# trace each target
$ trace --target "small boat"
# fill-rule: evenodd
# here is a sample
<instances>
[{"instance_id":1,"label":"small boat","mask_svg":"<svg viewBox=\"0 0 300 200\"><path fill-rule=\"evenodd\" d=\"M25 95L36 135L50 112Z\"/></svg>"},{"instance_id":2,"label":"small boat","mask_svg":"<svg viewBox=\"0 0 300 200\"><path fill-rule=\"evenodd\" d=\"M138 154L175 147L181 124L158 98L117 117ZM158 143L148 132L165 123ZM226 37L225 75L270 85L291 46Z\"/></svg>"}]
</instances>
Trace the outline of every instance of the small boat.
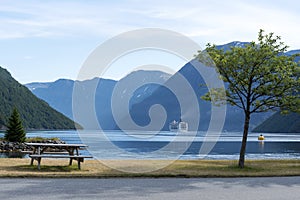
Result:
<instances>
[{"instance_id":1,"label":"small boat","mask_svg":"<svg viewBox=\"0 0 300 200\"><path fill-rule=\"evenodd\" d=\"M179 127L179 123L175 120L173 121L169 124L169 130L173 132L177 132Z\"/></svg>"},{"instance_id":2,"label":"small boat","mask_svg":"<svg viewBox=\"0 0 300 200\"><path fill-rule=\"evenodd\" d=\"M261 134L262 135L258 136L258 140L260 140L261 141L265 139L263 135Z\"/></svg>"}]
</instances>

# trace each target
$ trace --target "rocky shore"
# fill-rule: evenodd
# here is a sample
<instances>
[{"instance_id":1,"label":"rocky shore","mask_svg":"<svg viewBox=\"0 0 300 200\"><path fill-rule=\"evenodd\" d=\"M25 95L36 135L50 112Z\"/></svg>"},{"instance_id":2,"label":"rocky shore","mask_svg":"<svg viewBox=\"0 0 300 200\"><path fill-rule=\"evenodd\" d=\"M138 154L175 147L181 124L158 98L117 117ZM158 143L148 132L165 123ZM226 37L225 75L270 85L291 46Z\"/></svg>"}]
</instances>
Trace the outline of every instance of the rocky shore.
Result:
<instances>
[{"instance_id":1,"label":"rocky shore","mask_svg":"<svg viewBox=\"0 0 300 200\"><path fill-rule=\"evenodd\" d=\"M0 152L12 152L33 151L32 147L30 147L24 143L12 142L4 141L0 141ZM59 140L54 140L48 139L50 140L45 139L45 140L34 141L30 141L30 142L35 143L48 143L59 144L63 144L66 142Z\"/></svg>"}]
</instances>

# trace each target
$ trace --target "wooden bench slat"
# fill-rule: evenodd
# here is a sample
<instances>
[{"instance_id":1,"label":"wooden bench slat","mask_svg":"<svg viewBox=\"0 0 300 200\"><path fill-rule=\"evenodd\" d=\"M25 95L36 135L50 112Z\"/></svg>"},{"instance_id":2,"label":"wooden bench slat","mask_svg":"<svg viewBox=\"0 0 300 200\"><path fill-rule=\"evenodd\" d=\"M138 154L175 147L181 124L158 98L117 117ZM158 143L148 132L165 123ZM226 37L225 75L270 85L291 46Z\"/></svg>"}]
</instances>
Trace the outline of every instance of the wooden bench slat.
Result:
<instances>
[{"instance_id":1,"label":"wooden bench slat","mask_svg":"<svg viewBox=\"0 0 300 200\"><path fill-rule=\"evenodd\" d=\"M34 158L93 158L92 156L80 155L59 155L43 154L42 155L36 154L32 154L34 155L29 155L29 157Z\"/></svg>"},{"instance_id":2,"label":"wooden bench slat","mask_svg":"<svg viewBox=\"0 0 300 200\"><path fill-rule=\"evenodd\" d=\"M70 160L69 165L72 165L72 160L76 160L78 165L78 169L81 169L80 164L82 162L84 162L84 158L93 158L92 156L82 155L58 155L44 154L40 155L42 154L32 154L34 155L29 155L29 158L30 156L32 160L31 163L32 166L34 158L36 161L37 159L38 164L38 168L40 171L40 167L41 159L44 158L69 158Z\"/></svg>"},{"instance_id":3,"label":"wooden bench slat","mask_svg":"<svg viewBox=\"0 0 300 200\"><path fill-rule=\"evenodd\" d=\"M65 151L56 151L58 152L52 151L53 152L49 151L50 152L46 151L48 152L43 152L43 154L69 154L69 152ZM21 151L21 153L32 154L33 154L33 151Z\"/></svg>"},{"instance_id":4,"label":"wooden bench slat","mask_svg":"<svg viewBox=\"0 0 300 200\"><path fill-rule=\"evenodd\" d=\"M34 152L32 151L21 151L21 153L25 153L32 154Z\"/></svg>"},{"instance_id":5,"label":"wooden bench slat","mask_svg":"<svg viewBox=\"0 0 300 200\"><path fill-rule=\"evenodd\" d=\"M26 145L31 146L35 146L39 147L37 146L46 147L66 147L70 148L73 147L80 148L84 148L88 147L88 145L82 144L61 144L45 143L25 143Z\"/></svg>"}]
</instances>

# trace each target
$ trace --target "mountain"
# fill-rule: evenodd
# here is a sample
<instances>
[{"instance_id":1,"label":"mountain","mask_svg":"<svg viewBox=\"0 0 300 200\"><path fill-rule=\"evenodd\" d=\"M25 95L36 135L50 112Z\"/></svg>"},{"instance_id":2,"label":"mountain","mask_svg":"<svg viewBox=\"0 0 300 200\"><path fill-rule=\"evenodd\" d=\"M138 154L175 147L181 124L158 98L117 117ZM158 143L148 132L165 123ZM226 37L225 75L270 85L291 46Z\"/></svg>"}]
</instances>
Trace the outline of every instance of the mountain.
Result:
<instances>
[{"instance_id":1,"label":"mountain","mask_svg":"<svg viewBox=\"0 0 300 200\"><path fill-rule=\"evenodd\" d=\"M56 110L60 111L63 114L69 118L72 119L72 94L74 82L73 80L61 79L60 79L56 81L52 83L53 82L41 83L34 83L26 84L25 86L34 94L39 98L47 102L50 106Z\"/></svg>"},{"instance_id":2,"label":"mountain","mask_svg":"<svg viewBox=\"0 0 300 200\"><path fill-rule=\"evenodd\" d=\"M287 55L291 55L298 54L300 55L300 50L293 50L286 52ZM300 60L300 56L298 56L295 58L295 62L298 62L299 64Z\"/></svg>"},{"instance_id":3,"label":"mountain","mask_svg":"<svg viewBox=\"0 0 300 200\"><path fill-rule=\"evenodd\" d=\"M179 96L183 96L190 97L190 95L180 84L180 77L184 77L192 88L189 92L195 94L199 98L204 95L207 91L200 88L200 85L205 85L205 83L201 76L194 67L201 63L194 60L188 63L174 75L162 86L157 89L152 95L140 102L132 106L129 115L123 117L123 125L122 129L134 129L136 128L134 124L130 123L130 118L137 124L141 126L149 126L155 118L164 119L166 116L166 121L163 125L163 130L168 130L168 124L174 120L180 120L187 121L195 127L189 127L190 129L195 130L194 128L198 126L198 130L202 130L204 131L208 129L209 123L211 116L211 109L210 104L211 103L199 100L197 107L197 109L190 108L185 111L180 110L180 103L188 105L190 98L184 98L179 102L177 98ZM239 131L243 130L244 118L244 112L238 108L228 105L227 104L226 118L223 130L230 131ZM264 121L274 113L268 112L266 113L262 113L252 114L249 128L252 130L263 121ZM218 49L229 50L232 46L244 47L249 42L242 42L236 41L223 45L217 46ZM157 104L164 106L165 112L159 112L151 119L149 111L152 106ZM199 124L195 124L193 116L197 116L198 108L200 111L200 120ZM294 50L286 53L288 55L292 55L300 52L299 50ZM178 92L176 95L170 90L167 88L175 88ZM298 56L295 61L300 58Z\"/></svg>"},{"instance_id":4,"label":"mountain","mask_svg":"<svg viewBox=\"0 0 300 200\"><path fill-rule=\"evenodd\" d=\"M165 83L171 76L172 75L159 71L152 71L138 70L140 71L135 71L129 74L120 80L118 83L121 86L126 86L122 88L118 88L122 91L123 94L120 99L122 100L122 98L127 97L125 96L130 97L129 106L130 109L133 105L138 103L142 101L146 98L152 95L159 87L159 85ZM136 90L131 95L127 90L127 88L135 88L136 86Z\"/></svg>"},{"instance_id":5,"label":"mountain","mask_svg":"<svg viewBox=\"0 0 300 200\"><path fill-rule=\"evenodd\" d=\"M210 102L207 102L200 99L208 90L204 87L199 87L202 85L206 85L202 77L194 66L198 67L200 63L195 60L188 63L175 74L166 81L163 86L160 86L153 94L142 101L133 105L130 111L130 116L124 116L123 129L132 129L131 124L130 123L126 123L130 117L140 126L146 126L152 121L148 113L151 106L159 104L164 107L166 115L166 121L163 125L163 130L169 130L169 123L175 120L179 121L180 119L189 123L189 130L195 130L199 126L198 130L204 131L208 129L209 124L211 117L211 106ZM232 131L240 131L243 129L244 115L243 111L237 108L228 105L227 107L225 124L223 130ZM262 121L271 115L271 113L253 115L250 125L251 129L257 126ZM159 111L155 116L155 118L163 119L164 113ZM200 122L195 122L196 116L200 115ZM192 94L195 94L196 104L192 100ZM181 111L181 105L188 105ZM181 81L183 80L187 81L186 85Z\"/></svg>"},{"instance_id":6,"label":"mountain","mask_svg":"<svg viewBox=\"0 0 300 200\"><path fill-rule=\"evenodd\" d=\"M26 85L37 97L46 101L54 108L58 110L73 120L72 105L72 95L74 84L78 87L83 88L88 88L92 85L96 85L95 98L96 106L95 104L97 118L102 129L110 130L117 129L117 126L112 113L111 106L111 99L116 85L119 86L125 86L129 89L130 84L141 83L145 83L151 81L162 82L169 78L171 75L158 71L147 71L139 70L141 71L136 71L129 74L117 82L117 81L106 79L95 78L91 80L80 81L76 81L64 79L60 79L51 83L30 83ZM133 95L129 103L129 107L141 101L153 93L158 88L157 84L151 84L143 85L143 86L136 89L133 94L129 94L126 88L119 93L123 94L116 97L122 99L129 95ZM96 125L90 123L88 118L79 123L87 129L93 129L97 127ZM132 80L134 78L134 83L128 83L128 80Z\"/></svg>"},{"instance_id":7,"label":"mountain","mask_svg":"<svg viewBox=\"0 0 300 200\"><path fill-rule=\"evenodd\" d=\"M219 49L223 49L222 50L226 51L230 50L231 47L246 47L244 46L250 43L248 42L242 42L238 41L235 41L222 45L215 46Z\"/></svg>"},{"instance_id":8,"label":"mountain","mask_svg":"<svg viewBox=\"0 0 300 200\"><path fill-rule=\"evenodd\" d=\"M84 88L88 88L89 84L97 84L95 95L95 108L97 118L102 129L119 129L120 123L123 129L136 129L136 125L132 124L132 119L137 125L146 126L151 123L151 112L158 109L158 123L166 116L166 122L162 125L164 130L168 130L168 125L171 121L176 120L193 121L192 116L196 115L199 109L201 120L199 126L201 130L207 130L211 115L210 111L211 109L210 103L199 99L208 90L199 87L205 83L191 62L196 62L192 61L181 68L177 73L172 76L156 71L137 71L129 74L119 81L95 78L91 80L81 81L76 81L61 79L52 83L34 83L25 85L38 97L46 101L53 107L69 117L73 118L72 109L72 91L75 82ZM232 106L228 105L224 130L231 131L239 131L243 130L244 115L240 109ZM191 105L189 95L191 91L199 100L197 108L189 107L185 113L181 113L178 96L184 97L182 103ZM269 113L256 114L252 115L250 129L253 129L263 121L274 113ZM242 47L249 43L236 41L223 45L217 46L218 48L226 50L233 46L238 46ZM180 77L186 79L192 89L188 93L179 82ZM86 128L92 129L96 127L86 118L81 124ZM299 52L298 50L286 52L288 56ZM173 88L177 91L176 95L168 88ZM112 97L115 97L113 102L120 102L112 105ZM158 105L162 105L165 110L162 110ZM135 88L135 91L129 91L130 88ZM119 124L116 123L115 117L117 117ZM114 108L114 117L112 107Z\"/></svg>"},{"instance_id":9,"label":"mountain","mask_svg":"<svg viewBox=\"0 0 300 200\"><path fill-rule=\"evenodd\" d=\"M199 114L197 108L200 108L200 114L203 121L202 127L207 129L207 123L203 123L206 121L210 118L210 103L204 101L200 101L200 94L203 94L207 92L206 88L202 88L199 86L205 84L200 74L193 66L194 63L189 62L182 68L165 82L156 89L156 91L142 101L134 104L130 110L130 115L124 116L121 123L123 125L122 129L132 129L137 127L133 127L132 123L127 123L131 117L133 121L140 126L146 126L153 123L156 124L148 128L154 130L159 126L164 128L162 130L169 130L169 123L174 120L181 120L189 122L189 129L194 129L198 124L191 126L191 122L194 116ZM164 111L155 112L152 117L149 113L151 106L160 105L163 107ZM153 122L153 120L157 120L157 122ZM196 94L195 97L191 95ZM194 100L196 99L196 106ZM164 120L165 116L167 120Z\"/></svg>"},{"instance_id":10,"label":"mountain","mask_svg":"<svg viewBox=\"0 0 300 200\"><path fill-rule=\"evenodd\" d=\"M285 53L288 55L300 54L300 50L299 49L297 50L292 50Z\"/></svg>"},{"instance_id":11,"label":"mountain","mask_svg":"<svg viewBox=\"0 0 300 200\"><path fill-rule=\"evenodd\" d=\"M110 102L111 94L116 83L117 82L113 80L95 78L91 80L80 81L76 81L65 79L60 79L54 82L46 83L30 83L25 85L29 90L39 98L47 102L50 106L59 111L71 119L73 119L72 104L72 98L73 88L75 83L79 85L84 88L88 88L92 85L97 84L97 88L96 97L98 103L97 105L98 113L99 117L103 115L108 116L104 121L108 120L110 122L108 119L109 112L105 110L110 107Z\"/></svg>"},{"instance_id":12,"label":"mountain","mask_svg":"<svg viewBox=\"0 0 300 200\"><path fill-rule=\"evenodd\" d=\"M284 115L279 112L277 112L254 129L255 132L264 132L283 133L300 133L300 114L296 113L284 114L286 115Z\"/></svg>"},{"instance_id":13,"label":"mountain","mask_svg":"<svg viewBox=\"0 0 300 200\"><path fill-rule=\"evenodd\" d=\"M52 108L44 101L38 98L33 94L24 86L18 83L11 75L7 70L0 67L0 95L1 99L0 110L0 128L4 128L5 124L13 109L15 106L19 112L23 122L24 127L27 129L75 129L74 122L66 117L62 114Z\"/></svg>"}]
</instances>

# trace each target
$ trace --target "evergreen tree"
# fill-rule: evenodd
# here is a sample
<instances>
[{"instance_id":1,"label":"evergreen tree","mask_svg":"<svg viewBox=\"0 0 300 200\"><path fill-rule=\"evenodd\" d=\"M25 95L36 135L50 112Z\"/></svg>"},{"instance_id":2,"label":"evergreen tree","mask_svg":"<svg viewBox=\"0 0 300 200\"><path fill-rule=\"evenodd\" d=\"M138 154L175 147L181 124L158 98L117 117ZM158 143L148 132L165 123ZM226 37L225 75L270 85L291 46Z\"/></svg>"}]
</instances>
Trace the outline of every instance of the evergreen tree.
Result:
<instances>
[{"instance_id":1,"label":"evergreen tree","mask_svg":"<svg viewBox=\"0 0 300 200\"><path fill-rule=\"evenodd\" d=\"M5 139L11 142L24 142L26 138L26 134L22 125L22 121L21 121L19 113L17 109L15 107L14 109L11 116L10 117L7 126L6 134L5 135Z\"/></svg>"},{"instance_id":2,"label":"evergreen tree","mask_svg":"<svg viewBox=\"0 0 300 200\"><path fill-rule=\"evenodd\" d=\"M0 115L0 130L3 124L4 126L4 123L5 125L4 120L1 114Z\"/></svg>"}]
</instances>

